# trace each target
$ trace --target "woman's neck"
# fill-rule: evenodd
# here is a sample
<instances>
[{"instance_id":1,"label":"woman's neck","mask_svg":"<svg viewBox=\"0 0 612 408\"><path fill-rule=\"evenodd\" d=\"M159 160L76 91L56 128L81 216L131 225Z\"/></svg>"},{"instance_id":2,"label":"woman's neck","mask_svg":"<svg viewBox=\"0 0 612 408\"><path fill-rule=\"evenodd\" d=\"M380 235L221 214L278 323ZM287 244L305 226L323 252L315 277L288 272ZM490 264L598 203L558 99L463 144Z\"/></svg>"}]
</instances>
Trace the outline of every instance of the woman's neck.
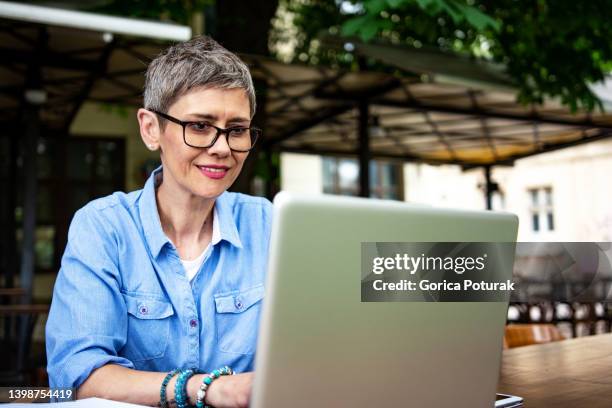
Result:
<instances>
[{"instance_id":1,"label":"woman's neck","mask_svg":"<svg viewBox=\"0 0 612 408\"><path fill-rule=\"evenodd\" d=\"M178 249L181 258L188 259L198 255L211 239L212 231L212 212L214 204L214 199L204 199L189 193L178 186L174 187L172 182L162 182L156 190L156 200L163 231Z\"/></svg>"}]
</instances>

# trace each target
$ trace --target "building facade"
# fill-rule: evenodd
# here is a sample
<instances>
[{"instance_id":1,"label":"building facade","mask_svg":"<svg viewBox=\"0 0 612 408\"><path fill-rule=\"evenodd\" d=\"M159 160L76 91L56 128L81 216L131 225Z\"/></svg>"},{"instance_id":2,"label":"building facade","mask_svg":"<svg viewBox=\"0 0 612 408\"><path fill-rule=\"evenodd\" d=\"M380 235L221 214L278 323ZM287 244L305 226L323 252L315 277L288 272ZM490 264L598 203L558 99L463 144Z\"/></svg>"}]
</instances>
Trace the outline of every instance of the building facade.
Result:
<instances>
[{"instance_id":1,"label":"building facade","mask_svg":"<svg viewBox=\"0 0 612 408\"><path fill-rule=\"evenodd\" d=\"M492 168L492 179L500 186L493 196L493 209L512 212L519 216L520 222L518 240L526 241L612 241L612 140L603 140L517 160L513 166L500 166ZM440 207L483 210L486 206L483 188L484 182L484 173L482 169L463 170L457 166L434 166L425 164L380 162L378 175L384 172L385 166L400 169L400 177L373 177L371 191L397 191L400 195L394 197L384 196L409 202L427 204ZM281 188L288 191L311 194L330 193L330 184L345 188L340 194L348 194L357 181L356 162L311 155L283 154L281 158ZM335 173L329 171L329 160L335 160L337 164ZM392 184L380 186L380 183Z\"/></svg>"}]
</instances>

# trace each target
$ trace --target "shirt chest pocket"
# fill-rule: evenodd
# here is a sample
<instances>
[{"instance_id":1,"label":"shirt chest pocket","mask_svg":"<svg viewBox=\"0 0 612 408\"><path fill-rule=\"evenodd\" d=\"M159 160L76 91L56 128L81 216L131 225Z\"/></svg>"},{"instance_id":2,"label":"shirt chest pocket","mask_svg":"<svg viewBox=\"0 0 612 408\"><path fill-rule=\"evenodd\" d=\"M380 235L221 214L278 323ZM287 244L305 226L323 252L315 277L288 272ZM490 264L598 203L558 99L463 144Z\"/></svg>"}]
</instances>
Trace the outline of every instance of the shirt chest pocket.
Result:
<instances>
[{"instance_id":1,"label":"shirt chest pocket","mask_svg":"<svg viewBox=\"0 0 612 408\"><path fill-rule=\"evenodd\" d=\"M128 326L126 343L121 352L125 357L134 362L154 359L163 357L169 342L170 326L170 316L175 314L170 302L144 295L130 294L124 294L123 295L126 304L128 315Z\"/></svg>"},{"instance_id":2,"label":"shirt chest pocket","mask_svg":"<svg viewBox=\"0 0 612 408\"><path fill-rule=\"evenodd\" d=\"M226 293L217 294L214 296L216 312L215 320L216 326L217 346L220 351L235 354L253 354L256 348L258 327L261 310L261 301L264 295L264 288L262 284L243 290Z\"/></svg>"}]
</instances>

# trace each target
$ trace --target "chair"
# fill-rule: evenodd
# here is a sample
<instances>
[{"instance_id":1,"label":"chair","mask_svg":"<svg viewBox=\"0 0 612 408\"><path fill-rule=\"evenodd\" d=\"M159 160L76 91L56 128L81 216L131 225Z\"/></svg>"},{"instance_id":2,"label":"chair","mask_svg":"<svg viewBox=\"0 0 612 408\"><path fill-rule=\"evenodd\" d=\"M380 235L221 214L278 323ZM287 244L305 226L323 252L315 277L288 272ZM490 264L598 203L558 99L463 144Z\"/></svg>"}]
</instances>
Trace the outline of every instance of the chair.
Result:
<instances>
[{"instance_id":1,"label":"chair","mask_svg":"<svg viewBox=\"0 0 612 408\"><path fill-rule=\"evenodd\" d=\"M40 357L32 360L31 355L32 337L36 322L39 317L48 313L49 304L25 304L19 302L25 292L20 288L0 288L0 386L32 385L32 375L39 364Z\"/></svg>"},{"instance_id":2,"label":"chair","mask_svg":"<svg viewBox=\"0 0 612 408\"><path fill-rule=\"evenodd\" d=\"M504 338L508 348L512 348L529 345L546 343L563 340L565 339L554 324L510 324L506 326Z\"/></svg>"}]
</instances>

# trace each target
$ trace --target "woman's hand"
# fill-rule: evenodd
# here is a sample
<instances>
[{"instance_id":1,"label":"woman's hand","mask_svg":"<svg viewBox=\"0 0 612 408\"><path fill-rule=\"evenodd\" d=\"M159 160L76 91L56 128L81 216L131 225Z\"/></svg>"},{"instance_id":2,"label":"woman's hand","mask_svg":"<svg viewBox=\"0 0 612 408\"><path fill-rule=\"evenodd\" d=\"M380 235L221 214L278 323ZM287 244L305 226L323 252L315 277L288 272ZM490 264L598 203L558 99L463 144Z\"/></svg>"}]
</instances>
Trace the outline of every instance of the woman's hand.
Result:
<instances>
[{"instance_id":1,"label":"woman's hand","mask_svg":"<svg viewBox=\"0 0 612 408\"><path fill-rule=\"evenodd\" d=\"M207 391L205 401L207 405L211 405L217 408L248 408L251 396L253 377L253 372L227 376L222 376L212 382Z\"/></svg>"}]
</instances>

